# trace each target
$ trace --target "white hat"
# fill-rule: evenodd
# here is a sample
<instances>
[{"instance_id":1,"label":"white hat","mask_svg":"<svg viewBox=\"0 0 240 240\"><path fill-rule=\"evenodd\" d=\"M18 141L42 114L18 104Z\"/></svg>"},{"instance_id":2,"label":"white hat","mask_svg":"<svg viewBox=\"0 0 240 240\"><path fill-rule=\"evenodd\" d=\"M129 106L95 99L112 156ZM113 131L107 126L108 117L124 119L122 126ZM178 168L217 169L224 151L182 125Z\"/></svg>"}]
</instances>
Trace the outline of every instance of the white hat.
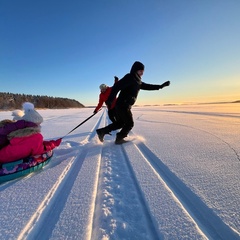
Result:
<instances>
[{"instance_id":1,"label":"white hat","mask_svg":"<svg viewBox=\"0 0 240 240\"><path fill-rule=\"evenodd\" d=\"M29 122L33 122L37 124L41 124L43 121L43 119L41 115L34 109L34 105L33 104L29 102L25 102L24 104L23 102L24 115L22 118L24 120Z\"/></svg>"},{"instance_id":2,"label":"white hat","mask_svg":"<svg viewBox=\"0 0 240 240\"><path fill-rule=\"evenodd\" d=\"M12 113L13 119L13 121L21 120L24 114L25 113L21 110L17 109L18 110L14 110Z\"/></svg>"},{"instance_id":3,"label":"white hat","mask_svg":"<svg viewBox=\"0 0 240 240\"><path fill-rule=\"evenodd\" d=\"M105 84L101 84L99 87L101 91L106 89L108 86Z\"/></svg>"}]
</instances>

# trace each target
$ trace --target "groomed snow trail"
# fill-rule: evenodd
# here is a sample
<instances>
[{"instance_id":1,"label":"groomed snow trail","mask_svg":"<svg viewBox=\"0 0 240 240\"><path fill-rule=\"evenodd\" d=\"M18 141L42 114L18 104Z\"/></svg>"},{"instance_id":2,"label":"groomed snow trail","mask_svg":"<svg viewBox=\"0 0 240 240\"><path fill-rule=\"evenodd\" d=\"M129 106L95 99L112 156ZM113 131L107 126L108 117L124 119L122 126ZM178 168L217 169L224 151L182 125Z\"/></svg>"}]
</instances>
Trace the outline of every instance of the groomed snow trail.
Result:
<instances>
[{"instance_id":1,"label":"groomed snow trail","mask_svg":"<svg viewBox=\"0 0 240 240\"><path fill-rule=\"evenodd\" d=\"M135 175L139 178L139 183L141 184L143 192L147 192L149 186L153 187L153 183L157 179L153 179L147 183L145 179L141 178L146 174L150 174L149 166L153 172L154 176L158 178L159 182L157 184L159 190L161 184L165 191L169 192L172 198L171 200L175 202L180 208L184 214L182 216L189 218L191 225L194 225L198 233L194 233L195 237L199 234L199 238L218 239L237 239L240 237L216 215L213 211L176 176L143 142L137 142L128 145L125 150L129 156L133 153L140 156L136 158L129 158L135 171ZM154 211L159 210L156 206L153 206L156 202L161 201L163 197L159 196L154 200L155 196L145 194L148 199L147 205ZM182 235L179 232L178 234L170 237L176 238ZM188 231L188 238L190 235L191 230ZM145 164L150 165L144 167ZM161 225L159 225L159 229L161 229ZM159 214L163 214L160 211ZM145 160L145 163L142 161Z\"/></svg>"},{"instance_id":2,"label":"groomed snow trail","mask_svg":"<svg viewBox=\"0 0 240 240\"><path fill-rule=\"evenodd\" d=\"M71 211L73 206L72 200L78 202L81 198L81 202L85 200L86 207L91 205L93 192L96 187L96 178L98 174L98 159L97 148L93 148L91 144L96 145L91 142L96 132L92 131L81 143L81 151L76 151L75 156L71 158L69 162L53 186L42 201L36 211L19 235L17 239L44 239L51 239L61 239L64 234L65 237L67 230L72 238L83 238L88 235L87 226L92 214L91 208L86 208L85 217L83 222L77 220L78 216L76 215L76 220L73 224L74 215ZM88 169L90 176L86 179L81 179L81 169L88 166L91 162L95 163ZM84 189L82 185L78 184L83 182L88 186L88 189ZM66 219L66 215L70 214L69 219ZM75 214L78 210L76 205L75 212ZM91 154L97 156L92 158ZM85 181L89 181L88 185ZM73 195L77 193L77 197ZM84 215L80 211L79 214Z\"/></svg>"},{"instance_id":3,"label":"groomed snow trail","mask_svg":"<svg viewBox=\"0 0 240 240\"><path fill-rule=\"evenodd\" d=\"M145 202L143 198L142 194L132 170L128 159L124 153L122 146L114 146L113 143L108 143L103 146L101 157L101 164L98 189L93 226L93 230L91 239L159 239L158 235L148 210L145 206Z\"/></svg>"}]
</instances>

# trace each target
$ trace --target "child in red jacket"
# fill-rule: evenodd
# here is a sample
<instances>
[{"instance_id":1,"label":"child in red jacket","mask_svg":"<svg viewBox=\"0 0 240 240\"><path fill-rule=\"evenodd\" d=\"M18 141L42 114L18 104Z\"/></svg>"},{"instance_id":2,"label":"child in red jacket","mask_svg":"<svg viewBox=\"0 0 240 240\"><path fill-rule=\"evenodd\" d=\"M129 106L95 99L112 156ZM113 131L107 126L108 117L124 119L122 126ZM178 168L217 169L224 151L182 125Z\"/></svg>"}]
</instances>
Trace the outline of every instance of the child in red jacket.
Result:
<instances>
[{"instance_id":1,"label":"child in red jacket","mask_svg":"<svg viewBox=\"0 0 240 240\"><path fill-rule=\"evenodd\" d=\"M94 113L97 113L102 106L107 100L111 92L112 88L113 87L110 87L105 84L101 84L99 87L101 92L100 91L99 98L99 102L97 106L94 111ZM112 105L110 106L106 105L108 109L108 113L109 119L113 122L117 121L116 120L115 104L117 99L115 98ZM118 77L115 76L114 78L115 78L114 84L118 81Z\"/></svg>"}]
</instances>

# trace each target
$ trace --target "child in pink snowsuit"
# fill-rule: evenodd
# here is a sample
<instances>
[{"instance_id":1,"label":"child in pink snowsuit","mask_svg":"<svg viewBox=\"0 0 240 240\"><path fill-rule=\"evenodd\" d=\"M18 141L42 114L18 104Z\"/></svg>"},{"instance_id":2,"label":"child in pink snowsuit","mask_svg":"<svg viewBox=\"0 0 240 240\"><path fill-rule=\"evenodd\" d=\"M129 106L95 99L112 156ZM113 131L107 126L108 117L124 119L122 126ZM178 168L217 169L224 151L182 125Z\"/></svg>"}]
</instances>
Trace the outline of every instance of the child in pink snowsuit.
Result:
<instances>
[{"instance_id":1,"label":"child in pink snowsuit","mask_svg":"<svg viewBox=\"0 0 240 240\"><path fill-rule=\"evenodd\" d=\"M29 103L23 104L25 113L21 120L20 120L15 123L9 123L5 125L1 130L0 128L0 133L6 133L7 141L9 141L7 145L0 149L0 163L6 163L16 161L23 158L36 155L40 155L47 151L51 150L60 145L62 139L48 141L44 141L42 135L40 131L41 127L40 126L43 120L42 116L35 110L33 104Z\"/></svg>"}]
</instances>

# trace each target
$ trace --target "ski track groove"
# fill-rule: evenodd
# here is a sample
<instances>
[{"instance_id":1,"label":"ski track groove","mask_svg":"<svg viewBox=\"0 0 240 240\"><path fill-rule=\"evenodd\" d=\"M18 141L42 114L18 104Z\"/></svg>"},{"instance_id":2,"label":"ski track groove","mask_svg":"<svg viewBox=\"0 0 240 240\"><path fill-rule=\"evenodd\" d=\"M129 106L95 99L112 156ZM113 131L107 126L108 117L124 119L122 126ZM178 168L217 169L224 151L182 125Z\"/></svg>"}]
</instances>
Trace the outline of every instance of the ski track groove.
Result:
<instances>
[{"instance_id":1,"label":"ski track groove","mask_svg":"<svg viewBox=\"0 0 240 240\"><path fill-rule=\"evenodd\" d=\"M214 239L232 239L239 239L239 235L232 229L223 222L198 196L192 192L190 188L189 188L157 157L143 142L132 143L144 157L147 162L153 169L154 173L158 175L163 180L167 187L173 194L178 202L183 206L184 210L194 221L200 230L207 238Z\"/></svg>"},{"instance_id":2,"label":"ski track groove","mask_svg":"<svg viewBox=\"0 0 240 240\"><path fill-rule=\"evenodd\" d=\"M48 193L36 211L37 212L33 215L28 223L19 235L18 240L29 238L27 239L41 239L41 235L44 233L45 236L50 236L53 229L63 207L66 202L67 198L67 194L65 195L66 192L69 193L71 189L73 183L76 176L76 170L80 169L82 164L82 160L78 166L73 168L76 159L79 157L73 158L64 170L60 176L57 181ZM68 179L69 174L71 174L71 178ZM65 189L66 184L68 187ZM47 221L49 224L45 224Z\"/></svg>"},{"instance_id":3,"label":"ski track groove","mask_svg":"<svg viewBox=\"0 0 240 240\"><path fill-rule=\"evenodd\" d=\"M146 205L144 198L133 171L127 155L122 146L117 146L112 142L103 145L102 149L99 180L98 185L98 191L96 199L92 232L92 239L129 239L130 235L132 239L159 239L159 234L153 222L150 214ZM135 209L134 213L138 212L138 217L130 214L128 216L121 214L125 208ZM118 162L114 156L122 156L122 161Z\"/></svg>"},{"instance_id":4,"label":"ski track groove","mask_svg":"<svg viewBox=\"0 0 240 240\"><path fill-rule=\"evenodd\" d=\"M111 138L111 142L106 144L106 142L102 145L100 153L100 165L99 174L97 182L97 188L95 200L95 205L91 229L91 235L89 239L128 239L131 235L131 239L144 239L155 239L159 239L160 234L154 224L149 211L146 207L146 203L133 171L128 157L123 146L116 146L112 141L112 137L108 137ZM138 213L138 219L134 216L126 216L122 214L124 208L135 208ZM100 122L102 118L106 126L109 122L106 111L104 115L103 113L99 122ZM114 156L122 155L122 160L120 163ZM142 223L143 220L145 222L140 226L138 222ZM131 187L129 187L129 182L132 182ZM138 220L142 218L142 222Z\"/></svg>"},{"instance_id":5,"label":"ski track groove","mask_svg":"<svg viewBox=\"0 0 240 240\"><path fill-rule=\"evenodd\" d=\"M126 163L127 163L130 174L131 175L136 188L137 192L139 196L139 201L141 202L141 206L145 206L142 210L147 220L148 227L153 237L150 239L159 239L160 235L161 235L157 228L156 227L155 221L152 218L150 211L147 206L148 206L144 197L144 195L142 191L140 185L139 187L138 181L133 169L126 151L125 152L124 147L122 144L122 150L124 154Z\"/></svg>"},{"instance_id":6,"label":"ski track groove","mask_svg":"<svg viewBox=\"0 0 240 240\"><path fill-rule=\"evenodd\" d=\"M36 211L32 216L29 221L22 230L16 240L31 239L42 239L43 234L46 239L48 239L51 237L52 233L61 213L63 210L68 198L69 193L70 193L74 183L85 159L88 153L89 149L87 144L95 135L95 130L99 125L104 115L104 111L101 116L97 121L91 132L88 135L82 142L84 144L82 149L77 155L72 158L61 174L56 182L47 194L43 200L40 204ZM48 223L46 226L46 222Z\"/></svg>"}]
</instances>

